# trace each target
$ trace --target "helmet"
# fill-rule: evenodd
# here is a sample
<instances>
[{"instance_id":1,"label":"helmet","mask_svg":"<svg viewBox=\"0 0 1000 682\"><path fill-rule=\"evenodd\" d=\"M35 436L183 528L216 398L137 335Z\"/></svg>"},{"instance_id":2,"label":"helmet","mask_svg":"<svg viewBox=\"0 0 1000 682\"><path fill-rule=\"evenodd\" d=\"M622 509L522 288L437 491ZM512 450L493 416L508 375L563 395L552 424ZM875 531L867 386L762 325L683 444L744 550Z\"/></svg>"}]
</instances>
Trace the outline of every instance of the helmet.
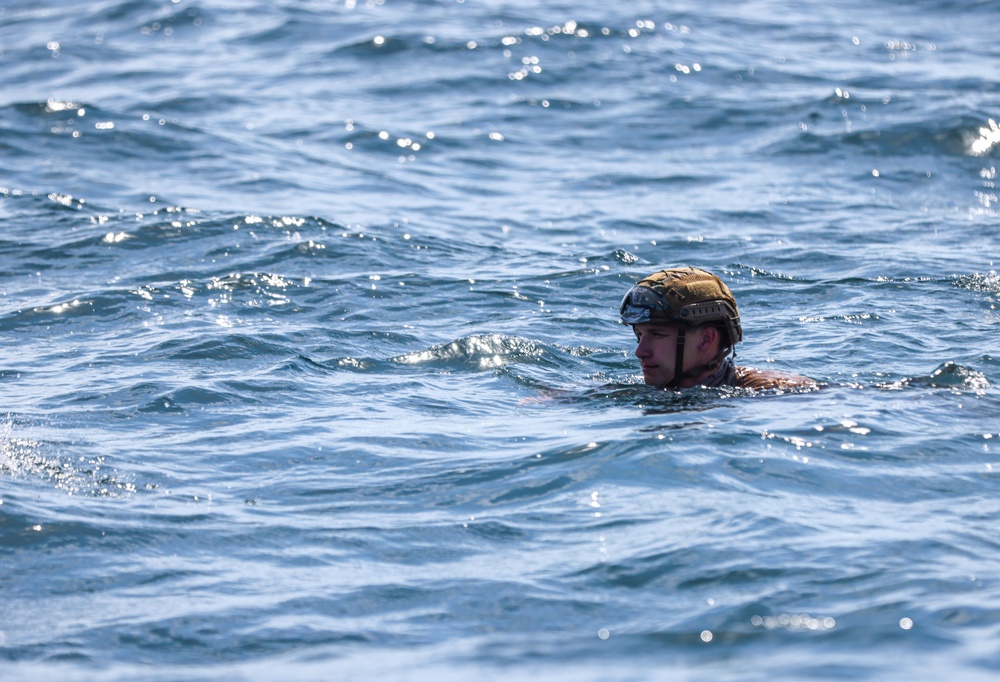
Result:
<instances>
[{"instance_id":1,"label":"helmet","mask_svg":"<svg viewBox=\"0 0 1000 682\"><path fill-rule=\"evenodd\" d=\"M743 339L738 307L731 291L716 275L702 269L690 267L682 267L658 271L642 279L625 294L620 307L620 316L623 324L632 325L653 322L666 322L692 326L715 323L724 328L728 335L728 347L733 347Z\"/></svg>"}]
</instances>

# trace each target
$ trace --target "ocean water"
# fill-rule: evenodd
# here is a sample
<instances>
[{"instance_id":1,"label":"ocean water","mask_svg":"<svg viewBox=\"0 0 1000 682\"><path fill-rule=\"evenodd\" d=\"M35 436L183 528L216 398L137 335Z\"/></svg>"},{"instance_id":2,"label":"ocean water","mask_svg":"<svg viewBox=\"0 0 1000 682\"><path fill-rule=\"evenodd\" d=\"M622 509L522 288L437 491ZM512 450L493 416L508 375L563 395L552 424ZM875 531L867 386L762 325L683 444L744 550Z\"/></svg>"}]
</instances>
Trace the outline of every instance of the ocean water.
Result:
<instances>
[{"instance_id":1,"label":"ocean water","mask_svg":"<svg viewBox=\"0 0 1000 682\"><path fill-rule=\"evenodd\" d=\"M990 680L1000 674L1000 291L996 164L1000 153L1000 6L988 1L656 3L379 0L368 1L0 0L0 680L522 679L611 680ZM736 292L744 322L740 363L807 374L822 384L812 392L666 391L645 387L616 305L637 277L679 263L716 270Z\"/></svg>"}]
</instances>

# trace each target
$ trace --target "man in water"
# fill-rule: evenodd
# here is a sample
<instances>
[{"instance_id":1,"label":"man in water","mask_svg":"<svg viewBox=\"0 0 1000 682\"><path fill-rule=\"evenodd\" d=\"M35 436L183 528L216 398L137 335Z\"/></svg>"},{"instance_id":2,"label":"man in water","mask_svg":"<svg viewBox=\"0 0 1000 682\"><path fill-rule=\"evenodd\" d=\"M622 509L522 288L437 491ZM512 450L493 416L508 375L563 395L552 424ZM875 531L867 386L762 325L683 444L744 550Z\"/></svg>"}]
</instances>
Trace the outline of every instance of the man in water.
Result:
<instances>
[{"instance_id":1,"label":"man in water","mask_svg":"<svg viewBox=\"0 0 1000 682\"><path fill-rule=\"evenodd\" d=\"M622 323L632 326L638 343L634 354L640 359L645 384L667 388L734 386L755 389L815 388L817 382L803 376L736 366L734 361L735 345L742 341L742 330L736 301L727 285L712 273L697 268L682 267L658 271L641 280L627 292L621 303L620 314Z\"/></svg>"}]
</instances>

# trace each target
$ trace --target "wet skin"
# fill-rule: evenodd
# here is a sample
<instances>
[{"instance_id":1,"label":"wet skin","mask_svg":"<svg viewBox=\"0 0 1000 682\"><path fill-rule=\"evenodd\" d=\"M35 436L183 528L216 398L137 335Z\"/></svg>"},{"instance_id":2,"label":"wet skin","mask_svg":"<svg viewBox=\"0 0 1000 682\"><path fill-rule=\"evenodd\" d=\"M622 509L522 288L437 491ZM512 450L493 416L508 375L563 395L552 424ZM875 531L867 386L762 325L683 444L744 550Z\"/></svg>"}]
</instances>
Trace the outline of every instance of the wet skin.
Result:
<instances>
[{"instance_id":1,"label":"wet skin","mask_svg":"<svg viewBox=\"0 0 1000 682\"><path fill-rule=\"evenodd\" d=\"M667 386L675 376L677 334L677 325L667 324L645 323L632 326L638 342L634 353L641 363L645 383L654 386ZM695 367L711 360L718 350L719 333L712 327L690 328L686 331L683 364L685 368ZM698 385L704 377L710 374L710 370L696 376L684 378L679 383L679 387L689 387Z\"/></svg>"}]
</instances>

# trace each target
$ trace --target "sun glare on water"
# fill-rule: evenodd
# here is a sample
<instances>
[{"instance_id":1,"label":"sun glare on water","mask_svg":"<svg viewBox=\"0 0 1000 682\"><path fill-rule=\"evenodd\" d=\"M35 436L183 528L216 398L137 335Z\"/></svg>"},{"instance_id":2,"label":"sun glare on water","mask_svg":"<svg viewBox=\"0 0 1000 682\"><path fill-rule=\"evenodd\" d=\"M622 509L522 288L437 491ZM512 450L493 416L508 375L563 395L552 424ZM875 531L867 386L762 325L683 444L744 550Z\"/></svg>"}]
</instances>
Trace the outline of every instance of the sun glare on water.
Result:
<instances>
[{"instance_id":1,"label":"sun glare on water","mask_svg":"<svg viewBox=\"0 0 1000 682\"><path fill-rule=\"evenodd\" d=\"M970 150L973 155L980 156L987 153L1000 142L1000 125L993 119L988 119L988 126L980 127L979 132L980 136L972 142Z\"/></svg>"}]
</instances>

